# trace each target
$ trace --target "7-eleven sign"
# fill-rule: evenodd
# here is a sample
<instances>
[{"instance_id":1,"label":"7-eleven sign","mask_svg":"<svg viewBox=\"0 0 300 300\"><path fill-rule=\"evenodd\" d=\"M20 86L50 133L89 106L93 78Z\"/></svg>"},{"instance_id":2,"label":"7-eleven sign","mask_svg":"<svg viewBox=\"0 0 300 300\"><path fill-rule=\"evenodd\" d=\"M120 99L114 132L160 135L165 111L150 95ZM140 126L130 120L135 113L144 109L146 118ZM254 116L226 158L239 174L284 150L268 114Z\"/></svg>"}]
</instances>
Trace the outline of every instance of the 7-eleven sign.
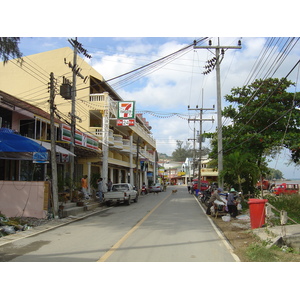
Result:
<instances>
[{"instance_id":1,"label":"7-eleven sign","mask_svg":"<svg viewBox=\"0 0 300 300\"><path fill-rule=\"evenodd\" d=\"M135 119L135 101L121 101L119 102L118 103L118 119Z\"/></svg>"}]
</instances>

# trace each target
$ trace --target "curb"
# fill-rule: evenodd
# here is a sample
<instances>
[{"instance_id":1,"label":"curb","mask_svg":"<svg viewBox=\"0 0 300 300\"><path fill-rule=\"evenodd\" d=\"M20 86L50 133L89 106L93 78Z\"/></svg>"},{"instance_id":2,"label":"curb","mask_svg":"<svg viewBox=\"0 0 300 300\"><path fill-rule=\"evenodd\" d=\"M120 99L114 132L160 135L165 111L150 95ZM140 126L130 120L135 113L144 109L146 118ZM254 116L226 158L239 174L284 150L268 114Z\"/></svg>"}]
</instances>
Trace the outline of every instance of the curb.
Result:
<instances>
[{"instance_id":1,"label":"curb","mask_svg":"<svg viewBox=\"0 0 300 300\"><path fill-rule=\"evenodd\" d=\"M17 233L1 237L0 240L0 247L2 246L13 242L19 240L39 234L68 224L74 222L84 219L92 215L97 214L103 212L112 208L113 207L106 208L102 208L102 207L94 210L90 212L90 211L84 213L77 216L70 216L66 218L60 219L54 219L43 225L34 227L28 230L24 231L17 232Z\"/></svg>"},{"instance_id":2,"label":"curb","mask_svg":"<svg viewBox=\"0 0 300 300\"><path fill-rule=\"evenodd\" d=\"M225 246L230 252L232 256L236 262L241 262L240 258L234 253L234 248L221 230L213 221L210 217L206 215L206 212L203 207L199 200L197 199L195 195L194 196L194 197L196 201L204 213L214 229L223 242Z\"/></svg>"}]
</instances>

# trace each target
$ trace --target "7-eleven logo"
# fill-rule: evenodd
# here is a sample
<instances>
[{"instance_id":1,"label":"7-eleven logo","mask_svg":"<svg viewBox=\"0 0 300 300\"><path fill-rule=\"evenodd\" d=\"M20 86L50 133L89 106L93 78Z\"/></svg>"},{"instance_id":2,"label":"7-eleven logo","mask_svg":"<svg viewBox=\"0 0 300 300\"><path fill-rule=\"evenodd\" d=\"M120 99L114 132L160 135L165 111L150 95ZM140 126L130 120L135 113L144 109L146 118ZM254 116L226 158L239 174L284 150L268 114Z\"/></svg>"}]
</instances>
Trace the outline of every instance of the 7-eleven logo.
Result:
<instances>
[{"instance_id":1,"label":"7-eleven logo","mask_svg":"<svg viewBox=\"0 0 300 300\"><path fill-rule=\"evenodd\" d=\"M125 102L118 102L119 107L118 108L118 118L124 118L128 119L129 118L131 119L135 117L134 104L136 103L133 101Z\"/></svg>"}]
</instances>

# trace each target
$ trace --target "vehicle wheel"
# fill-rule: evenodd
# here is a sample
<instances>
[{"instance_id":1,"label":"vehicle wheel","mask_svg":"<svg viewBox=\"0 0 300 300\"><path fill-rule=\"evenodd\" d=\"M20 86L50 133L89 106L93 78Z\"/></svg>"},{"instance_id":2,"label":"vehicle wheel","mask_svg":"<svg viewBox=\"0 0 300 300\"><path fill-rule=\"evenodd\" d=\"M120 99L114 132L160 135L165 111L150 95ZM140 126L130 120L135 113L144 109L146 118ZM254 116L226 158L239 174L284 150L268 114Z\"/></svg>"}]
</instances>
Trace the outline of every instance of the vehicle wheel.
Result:
<instances>
[{"instance_id":1,"label":"vehicle wheel","mask_svg":"<svg viewBox=\"0 0 300 300\"><path fill-rule=\"evenodd\" d=\"M138 194L137 194L135 199L134 200L135 203L139 202L138 201Z\"/></svg>"},{"instance_id":2,"label":"vehicle wheel","mask_svg":"<svg viewBox=\"0 0 300 300\"><path fill-rule=\"evenodd\" d=\"M131 203L131 198L129 196L129 199L127 201L127 205L130 205Z\"/></svg>"}]
</instances>

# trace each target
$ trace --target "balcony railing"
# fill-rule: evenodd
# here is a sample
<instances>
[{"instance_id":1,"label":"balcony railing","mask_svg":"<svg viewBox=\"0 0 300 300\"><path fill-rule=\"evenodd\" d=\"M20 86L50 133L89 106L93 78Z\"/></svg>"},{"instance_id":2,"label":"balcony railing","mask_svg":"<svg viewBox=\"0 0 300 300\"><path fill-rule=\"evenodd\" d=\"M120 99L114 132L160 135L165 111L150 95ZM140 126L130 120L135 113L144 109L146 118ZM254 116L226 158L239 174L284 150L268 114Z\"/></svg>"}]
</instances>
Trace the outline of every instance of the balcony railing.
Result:
<instances>
[{"instance_id":1,"label":"balcony railing","mask_svg":"<svg viewBox=\"0 0 300 300\"><path fill-rule=\"evenodd\" d=\"M117 149L123 149L123 143L122 136L120 135L114 134L113 133L114 143L113 147Z\"/></svg>"},{"instance_id":2,"label":"balcony railing","mask_svg":"<svg viewBox=\"0 0 300 300\"><path fill-rule=\"evenodd\" d=\"M124 152L129 153L130 151L130 140L126 139L123 139L123 147L122 152Z\"/></svg>"},{"instance_id":3,"label":"balcony railing","mask_svg":"<svg viewBox=\"0 0 300 300\"><path fill-rule=\"evenodd\" d=\"M117 104L118 102L113 100L106 91L105 93L97 94L90 94L90 102L93 102L99 109L100 110L108 110L109 108L109 112L113 117L117 117ZM153 147L156 148L156 143L155 139L151 136L147 130L140 125L140 124L136 123L134 126L130 126L130 130L134 131L134 132L142 138Z\"/></svg>"}]
</instances>

